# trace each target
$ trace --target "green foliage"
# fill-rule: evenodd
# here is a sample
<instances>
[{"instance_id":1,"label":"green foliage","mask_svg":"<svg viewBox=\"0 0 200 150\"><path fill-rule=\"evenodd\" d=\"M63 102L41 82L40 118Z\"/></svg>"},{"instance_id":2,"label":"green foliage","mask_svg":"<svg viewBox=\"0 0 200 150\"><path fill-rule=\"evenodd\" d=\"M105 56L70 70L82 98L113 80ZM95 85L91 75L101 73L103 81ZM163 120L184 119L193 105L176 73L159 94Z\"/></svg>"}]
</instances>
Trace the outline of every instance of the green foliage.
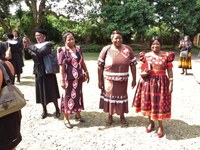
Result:
<instances>
[{"instance_id":1,"label":"green foliage","mask_svg":"<svg viewBox=\"0 0 200 150\"><path fill-rule=\"evenodd\" d=\"M122 0L124 1L118 0L108 0L106 4L101 6L101 12L99 16L103 19L106 26L107 27L103 29L103 33L105 33L109 38L111 31L117 29L121 30L124 35L126 35L127 39L131 37L131 35L136 33L140 34L144 34L149 27L149 24L153 24L155 19L155 15L154 14L155 10L154 5L152 5L146 0Z\"/></svg>"},{"instance_id":2,"label":"green foliage","mask_svg":"<svg viewBox=\"0 0 200 150\"><path fill-rule=\"evenodd\" d=\"M200 5L197 5L197 1L195 0L163 0L161 1L157 1L157 6L156 4L157 10L157 12L161 20L167 23L171 28L175 28L179 30L181 32L188 35L193 39L195 35L197 35L198 32L200 32L200 14L199 16L200 10Z\"/></svg>"},{"instance_id":3,"label":"green foliage","mask_svg":"<svg viewBox=\"0 0 200 150\"><path fill-rule=\"evenodd\" d=\"M154 26L149 29L146 33L146 40L149 40L147 41L152 40L150 39L154 36L159 36L161 39L163 44L173 44L173 45L179 42L179 33L171 28L168 28L167 24L163 22L162 22L158 28L158 26Z\"/></svg>"},{"instance_id":4,"label":"green foliage","mask_svg":"<svg viewBox=\"0 0 200 150\"><path fill-rule=\"evenodd\" d=\"M100 52L104 45L94 44L88 44L86 45L81 45L81 47L84 53L85 52L90 52L88 53L93 52Z\"/></svg>"}]
</instances>

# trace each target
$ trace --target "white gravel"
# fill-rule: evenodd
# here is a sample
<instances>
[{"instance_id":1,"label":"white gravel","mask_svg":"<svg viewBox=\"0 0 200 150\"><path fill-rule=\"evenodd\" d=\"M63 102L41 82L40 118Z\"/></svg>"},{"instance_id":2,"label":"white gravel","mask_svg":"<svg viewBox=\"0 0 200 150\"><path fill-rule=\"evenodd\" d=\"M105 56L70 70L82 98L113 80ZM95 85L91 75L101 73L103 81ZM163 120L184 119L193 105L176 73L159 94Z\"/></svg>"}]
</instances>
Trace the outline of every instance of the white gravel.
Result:
<instances>
[{"instance_id":1,"label":"white gravel","mask_svg":"<svg viewBox=\"0 0 200 150\"><path fill-rule=\"evenodd\" d=\"M114 115L114 122L110 128L105 127L105 122L107 118L107 114L102 112L99 108L99 93L97 75L97 61L87 61L86 64L87 64L91 79L89 84L84 83L83 88L85 109L82 114L86 121L85 123L80 123L75 120L72 114L71 120L74 125L74 129L67 129L63 123L63 115L58 119L54 117L55 108L51 102L48 106L48 111L50 116L45 119L40 119L42 109L41 105L35 103L35 93L34 78L32 71L33 61L25 61L24 73L22 75L21 83L16 85L24 92L27 101L27 105L22 110L23 117L21 127L21 131L23 138L22 142L18 145L17 150L80 150L130 150L134 149L141 150L169 150L167 149L176 150L195 150L200 149L200 86L196 81L192 74L195 73L195 75L200 77L200 62L196 60L193 63L193 70L189 70L190 75L180 75L181 69L178 69L178 62L174 60L174 91L172 97L172 118L163 122L164 126L165 136L159 140L155 132L146 134L145 129L148 122L141 114L135 113L131 107L132 101L135 91L135 89L131 89L130 82L128 90L129 98L129 112L126 116L129 123L129 128L121 128L118 115ZM131 81L131 76L128 80ZM62 93L61 88L59 93ZM59 80L59 74L58 76L58 82Z\"/></svg>"}]
</instances>

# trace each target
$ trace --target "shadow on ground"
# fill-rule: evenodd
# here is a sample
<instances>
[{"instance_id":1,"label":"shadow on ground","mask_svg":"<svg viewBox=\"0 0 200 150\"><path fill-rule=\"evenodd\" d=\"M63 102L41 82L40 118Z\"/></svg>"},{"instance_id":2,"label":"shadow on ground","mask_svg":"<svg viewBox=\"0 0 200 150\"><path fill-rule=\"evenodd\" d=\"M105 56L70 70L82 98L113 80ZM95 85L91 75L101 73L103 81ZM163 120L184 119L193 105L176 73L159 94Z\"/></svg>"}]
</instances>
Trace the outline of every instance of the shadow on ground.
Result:
<instances>
[{"instance_id":1,"label":"shadow on ground","mask_svg":"<svg viewBox=\"0 0 200 150\"><path fill-rule=\"evenodd\" d=\"M198 125L190 125L185 122L180 120L170 119L171 120L167 120L163 121L164 129L166 137L169 140L180 140L189 139L193 138L200 137L200 126ZM107 113L101 112L81 112L82 115L85 120L85 122L83 123L72 123L75 119L75 114L71 115L70 120L73 126L75 126L79 128L83 128L98 127L99 130L104 130L115 127L121 127L120 119L119 116L115 115L113 117L113 123L111 126L107 127L106 124L107 117ZM134 127L146 127L148 123L148 119L142 116L127 116L126 118L129 125L127 128ZM62 113L59 119L59 120L63 120L63 115ZM50 115L53 117L56 115L54 114ZM155 122L156 124L156 129L157 127L157 122Z\"/></svg>"}]
</instances>

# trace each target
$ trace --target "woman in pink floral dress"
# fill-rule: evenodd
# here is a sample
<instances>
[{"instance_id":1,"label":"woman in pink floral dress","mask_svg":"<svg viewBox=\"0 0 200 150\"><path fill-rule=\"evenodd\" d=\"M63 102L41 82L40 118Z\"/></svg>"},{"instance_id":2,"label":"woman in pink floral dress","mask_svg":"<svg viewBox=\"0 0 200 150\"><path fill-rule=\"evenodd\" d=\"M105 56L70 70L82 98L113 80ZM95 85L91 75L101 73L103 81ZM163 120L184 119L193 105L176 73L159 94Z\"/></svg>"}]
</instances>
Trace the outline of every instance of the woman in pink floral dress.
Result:
<instances>
[{"instance_id":1,"label":"woman in pink floral dress","mask_svg":"<svg viewBox=\"0 0 200 150\"><path fill-rule=\"evenodd\" d=\"M82 87L82 82L86 80L88 84L89 80L89 76L86 65L84 61L83 55L81 50L80 47L75 45L75 39L72 33L68 31L64 31L62 35L65 43L65 46L61 48L58 48L58 62L60 66L61 70L61 86L64 90L64 92L62 96L61 105L61 111L64 111L64 124L65 124L67 128L73 128L69 120L69 114L76 113L76 117L80 122L84 122L84 120L81 116L80 113L84 108L83 100Z\"/></svg>"},{"instance_id":2,"label":"woman in pink floral dress","mask_svg":"<svg viewBox=\"0 0 200 150\"><path fill-rule=\"evenodd\" d=\"M120 116L122 126L128 126L127 122L124 116L124 113L128 113L128 102L127 87L129 72L129 66L130 66L132 74L133 79L132 82L132 89L136 84L136 59L132 50L128 45L122 44L122 35L120 31L113 31L111 35L112 44L104 47L100 53L98 60L98 85L101 90L100 105L100 109L103 109L105 113L106 111L108 114L108 119L106 123L109 127L112 124L113 120L112 116L115 113Z\"/></svg>"},{"instance_id":3,"label":"woman in pink floral dress","mask_svg":"<svg viewBox=\"0 0 200 150\"><path fill-rule=\"evenodd\" d=\"M151 48L151 52L141 52L139 58L140 56L141 64L139 70L141 73L141 77L137 85L136 92L134 98L132 107L133 106L136 110L136 112L141 112L144 116L148 116L149 120L149 124L146 130L147 133L153 131L155 125L154 124L154 120L158 120L158 127L157 134L159 138L163 137L164 136L164 132L162 122L162 120L171 118L171 96L173 85L173 77L172 66L173 68L172 61L173 61L175 56L173 52L168 52L160 51L161 43L158 37L153 37L151 42L150 44ZM145 64L149 63L151 67L149 71L148 68L143 68L144 64ZM144 76L147 72L150 76Z\"/></svg>"}]
</instances>

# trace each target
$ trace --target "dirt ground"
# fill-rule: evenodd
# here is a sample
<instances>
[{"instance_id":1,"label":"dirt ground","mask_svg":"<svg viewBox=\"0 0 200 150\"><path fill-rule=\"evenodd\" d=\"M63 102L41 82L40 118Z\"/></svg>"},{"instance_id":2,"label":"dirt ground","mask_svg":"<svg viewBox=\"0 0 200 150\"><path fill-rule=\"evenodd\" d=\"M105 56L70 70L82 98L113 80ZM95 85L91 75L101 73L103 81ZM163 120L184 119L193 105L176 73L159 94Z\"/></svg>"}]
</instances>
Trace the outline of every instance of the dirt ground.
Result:
<instances>
[{"instance_id":1,"label":"dirt ground","mask_svg":"<svg viewBox=\"0 0 200 150\"><path fill-rule=\"evenodd\" d=\"M81 113L86 121L85 123L80 123L75 120L73 114L71 118L74 129L67 129L63 123L63 115L61 115L59 119L55 118L55 110L53 104L48 104L48 110L49 116L45 119L41 119L40 114L41 116L42 109L41 105L35 103L35 93L34 78L32 71L33 61L26 61L20 84L16 84L23 92L27 101L27 105L22 110L23 117L21 127L21 131L23 138L22 142L17 147L18 150L80 150L128 150L136 149L141 150L145 149L154 150L169 150L167 149L176 150L195 150L200 149L200 85L195 81L200 79L200 60L196 59L193 60L193 69L188 71L189 75L180 75L181 69L178 68L178 60L174 61L174 90L172 96L172 118L163 122L164 126L165 135L163 138L159 139L154 131L148 134L144 131L147 125L147 119L140 114L135 112L131 107L133 97L136 89L131 89L130 82L128 87L129 103L129 112L126 116L130 127L125 128L121 128L119 118L116 114L114 117L114 124L109 128L104 125L108 115L104 113L99 108L99 93L97 75L97 61L87 61L86 64L87 64L91 79L89 84L84 83L83 88L85 110ZM137 75L137 80L139 79L139 75ZM128 81L131 82L131 76ZM59 93L62 93L61 88ZM59 80L59 73L58 75L58 82ZM194 74L196 78L192 75Z\"/></svg>"}]
</instances>

